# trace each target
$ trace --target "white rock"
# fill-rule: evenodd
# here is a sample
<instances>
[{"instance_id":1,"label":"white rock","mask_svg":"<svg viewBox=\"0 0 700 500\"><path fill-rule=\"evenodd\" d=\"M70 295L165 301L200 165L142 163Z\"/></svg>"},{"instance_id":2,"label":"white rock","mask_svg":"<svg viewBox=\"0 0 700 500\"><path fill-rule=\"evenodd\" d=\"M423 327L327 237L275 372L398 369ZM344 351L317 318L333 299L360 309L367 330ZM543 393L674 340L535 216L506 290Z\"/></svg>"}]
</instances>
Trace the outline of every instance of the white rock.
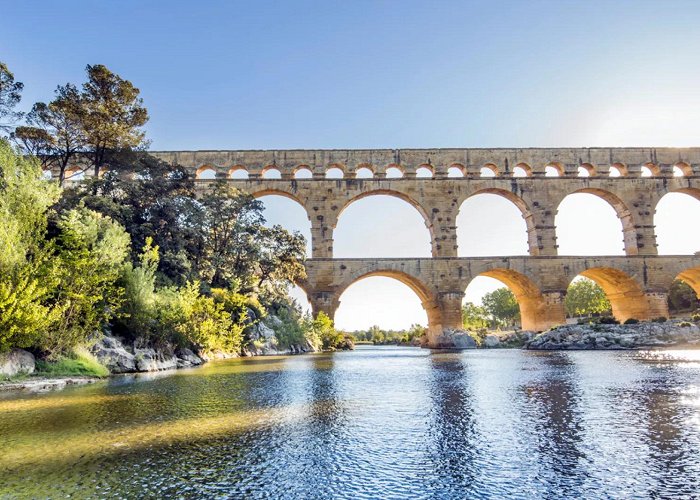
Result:
<instances>
[{"instance_id":1,"label":"white rock","mask_svg":"<svg viewBox=\"0 0 700 500\"><path fill-rule=\"evenodd\" d=\"M0 377L7 378L22 374L32 374L35 370L35 359L33 355L27 351L20 349L13 349L8 352L0 355Z\"/></svg>"}]
</instances>

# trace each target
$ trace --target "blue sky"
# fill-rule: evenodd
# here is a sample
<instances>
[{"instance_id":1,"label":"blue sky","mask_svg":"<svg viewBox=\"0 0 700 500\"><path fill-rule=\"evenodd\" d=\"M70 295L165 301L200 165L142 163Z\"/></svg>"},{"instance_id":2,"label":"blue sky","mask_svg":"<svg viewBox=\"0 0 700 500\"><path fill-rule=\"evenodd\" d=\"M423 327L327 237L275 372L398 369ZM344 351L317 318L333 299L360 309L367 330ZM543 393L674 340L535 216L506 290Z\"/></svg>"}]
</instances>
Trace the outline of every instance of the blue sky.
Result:
<instances>
[{"instance_id":1,"label":"blue sky","mask_svg":"<svg viewBox=\"0 0 700 500\"><path fill-rule=\"evenodd\" d=\"M700 117L700 74L700 1L518 1L266 2L100 1L22 2L1 0L0 57L25 85L23 108L50 97L57 84L83 81L85 64L101 63L138 85L152 118L146 128L154 149L196 149L547 146L697 146ZM411 207L368 197L343 215L336 238L338 254L360 256L423 255L428 243L426 229ZM365 327L357 319L398 327L421 316L409 302L418 300L402 287L377 278L359 284L345 295L337 321L344 328ZM468 208L473 215L503 210L497 222L461 215L461 246L472 255L523 253L521 218L502 200L488 200ZM586 202L573 203L571 224L561 228L560 243L582 253L590 251L591 238L576 241ZM291 227L307 224L282 202L270 201L269 218ZM680 240L671 215L668 247L684 245L700 250L700 241ZM370 299L386 305L381 311L358 314ZM677 200L675 209L696 210L695 200ZM614 235L608 245L619 254L622 239ZM401 233L391 228L398 217L403 221ZM377 214L370 229L361 223ZM488 236L474 242L473 233Z\"/></svg>"}]
</instances>

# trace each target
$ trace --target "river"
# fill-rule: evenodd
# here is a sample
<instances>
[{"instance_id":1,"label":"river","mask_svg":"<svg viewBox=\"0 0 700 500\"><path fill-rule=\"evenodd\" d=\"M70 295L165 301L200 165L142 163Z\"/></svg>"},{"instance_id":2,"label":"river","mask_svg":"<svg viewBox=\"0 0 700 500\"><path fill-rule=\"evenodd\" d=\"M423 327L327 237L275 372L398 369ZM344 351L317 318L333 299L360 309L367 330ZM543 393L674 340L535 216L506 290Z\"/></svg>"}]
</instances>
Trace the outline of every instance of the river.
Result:
<instances>
[{"instance_id":1,"label":"river","mask_svg":"<svg viewBox=\"0 0 700 500\"><path fill-rule=\"evenodd\" d=\"M150 375L118 377L98 384L38 395L4 394L0 399L0 497L17 498L183 497L250 498L462 498L467 497L562 498L694 497L700 493L700 351L653 353L625 352L535 352L516 350L475 350L458 353L435 353L415 348L361 346L355 352L239 359L212 363L200 368Z\"/></svg>"}]
</instances>

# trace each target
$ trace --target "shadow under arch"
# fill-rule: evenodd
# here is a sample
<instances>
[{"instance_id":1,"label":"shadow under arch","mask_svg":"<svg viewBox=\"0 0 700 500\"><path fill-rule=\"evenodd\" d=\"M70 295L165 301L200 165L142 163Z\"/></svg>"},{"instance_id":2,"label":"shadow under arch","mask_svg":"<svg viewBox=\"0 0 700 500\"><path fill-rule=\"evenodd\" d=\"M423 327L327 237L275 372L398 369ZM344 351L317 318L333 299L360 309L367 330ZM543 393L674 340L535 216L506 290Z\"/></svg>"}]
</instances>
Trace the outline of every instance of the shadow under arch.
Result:
<instances>
[{"instance_id":1,"label":"shadow under arch","mask_svg":"<svg viewBox=\"0 0 700 500\"><path fill-rule=\"evenodd\" d=\"M542 331L554 326L565 322L563 308L559 316L553 316L556 312L552 308L548 308L545 299L538 286L526 275L514 270L502 268L497 268L485 271L474 277L483 276L496 279L508 287L515 296L519 306L521 319L521 326L523 330Z\"/></svg>"},{"instance_id":2,"label":"shadow under arch","mask_svg":"<svg viewBox=\"0 0 700 500\"><path fill-rule=\"evenodd\" d=\"M476 196L484 194L494 194L500 196L513 203L519 210L526 225L527 236L526 234L529 255L539 255L539 248L537 240L537 231L531 210L523 198L508 190L497 188L482 188L468 194L465 198L460 200L459 209L455 218L459 217L462 207L467 200Z\"/></svg>"},{"instance_id":3,"label":"shadow under arch","mask_svg":"<svg viewBox=\"0 0 700 500\"><path fill-rule=\"evenodd\" d=\"M605 267L585 269L578 274L594 281L602 288L611 304L613 316L619 321L623 322L630 318L641 320L652 320L648 301L640 284L626 273L618 269Z\"/></svg>"},{"instance_id":4,"label":"shadow under arch","mask_svg":"<svg viewBox=\"0 0 700 500\"><path fill-rule=\"evenodd\" d=\"M626 255L639 255L639 250L636 233L632 213L624 202L618 196L611 192L600 188L582 188L568 193L557 205L557 210L568 196L576 194L591 194L607 202L613 208L622 227L624 251Z\"/></svg>"},{"instance_id":5,"label":"shadow under arch","mask_svg":"<svg viewBox=\"0 0 700 500\"><path fill-rule=\"evenodd\" d=\"M407 194L396 190L386 189L375 189L360 194L345 202L336 215L333 227L334 231L337 227L341 216L350 205L362 199L374 196L388 196L399 199L406 202L418 211L423 219L425 225L429 232L431 247L431 253L433 257L438 257L435 242L435 237L433 225L427 211L424 208L418 201L412 198Z\"/></svg>"},{"instance_id":6,"label":"shadow under arch","mask_svg":"<svg viewBox=\"0 0 700 500\"><path fill-rule=\"evenodd\" d=\"M429 287L418 278L404 271L389 269L378 269L358 273L352 276L342 283L336 290L332 299L333 307L333 316L334 318L340 304L340 299L343 293L352 285L365 279L373 277L384 277L393 279L405 285L414 292L419 299L427 315L429 329L441 329L442 322L442 318L435 294Z\"/></svg>"},{"instance_id":7,"label":"shadow under arch","mask_svg":"<svg viewBox=\"0 0 700 500\"><path fill-rule=\"evenodd\" d=\"M700 300L700 267L696 267L687 269L678 274L676 278L684 282L691 287L696 294L696 295Z\"/></svg>"}]
</instances>

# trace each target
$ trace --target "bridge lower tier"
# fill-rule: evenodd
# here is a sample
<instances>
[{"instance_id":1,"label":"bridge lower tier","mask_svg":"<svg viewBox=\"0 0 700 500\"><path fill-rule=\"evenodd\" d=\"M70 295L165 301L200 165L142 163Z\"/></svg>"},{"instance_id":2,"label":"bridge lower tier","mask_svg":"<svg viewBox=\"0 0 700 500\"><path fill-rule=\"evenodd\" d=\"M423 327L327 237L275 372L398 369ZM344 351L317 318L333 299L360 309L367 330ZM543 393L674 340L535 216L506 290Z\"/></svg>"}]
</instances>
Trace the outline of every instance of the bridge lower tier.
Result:
<instances>
[{"instance_id":1,"label":"bridge lower tier","mask_svg":"<svg viewBox=\"0 0 700 500\"><path fill-rule=\"evenodd\" d=\"M648 320L658 317L668 317L668 294L674 280L679 279L688 283L700 298L700 255L679 255L675 256L533 256L458 258L317 259L308 259L305 264L307 277L298 283L306 292L315 315L322 311L333 318L340 303L342 293L352 284L367 277L378 276L393 278L410 287L420 299L427 314L430 345L434 347L444 347L440 342L446 331L462 329L461 309L465 291L470 282L478 276L492 277L504 283L514 294L520 307L522 328L526 330L542 331L566 322L564 300L568 286L579 275L592 279L602 287L611 303L613 315L622 322L628 319Z\"/></svg>"}]
</instances>

